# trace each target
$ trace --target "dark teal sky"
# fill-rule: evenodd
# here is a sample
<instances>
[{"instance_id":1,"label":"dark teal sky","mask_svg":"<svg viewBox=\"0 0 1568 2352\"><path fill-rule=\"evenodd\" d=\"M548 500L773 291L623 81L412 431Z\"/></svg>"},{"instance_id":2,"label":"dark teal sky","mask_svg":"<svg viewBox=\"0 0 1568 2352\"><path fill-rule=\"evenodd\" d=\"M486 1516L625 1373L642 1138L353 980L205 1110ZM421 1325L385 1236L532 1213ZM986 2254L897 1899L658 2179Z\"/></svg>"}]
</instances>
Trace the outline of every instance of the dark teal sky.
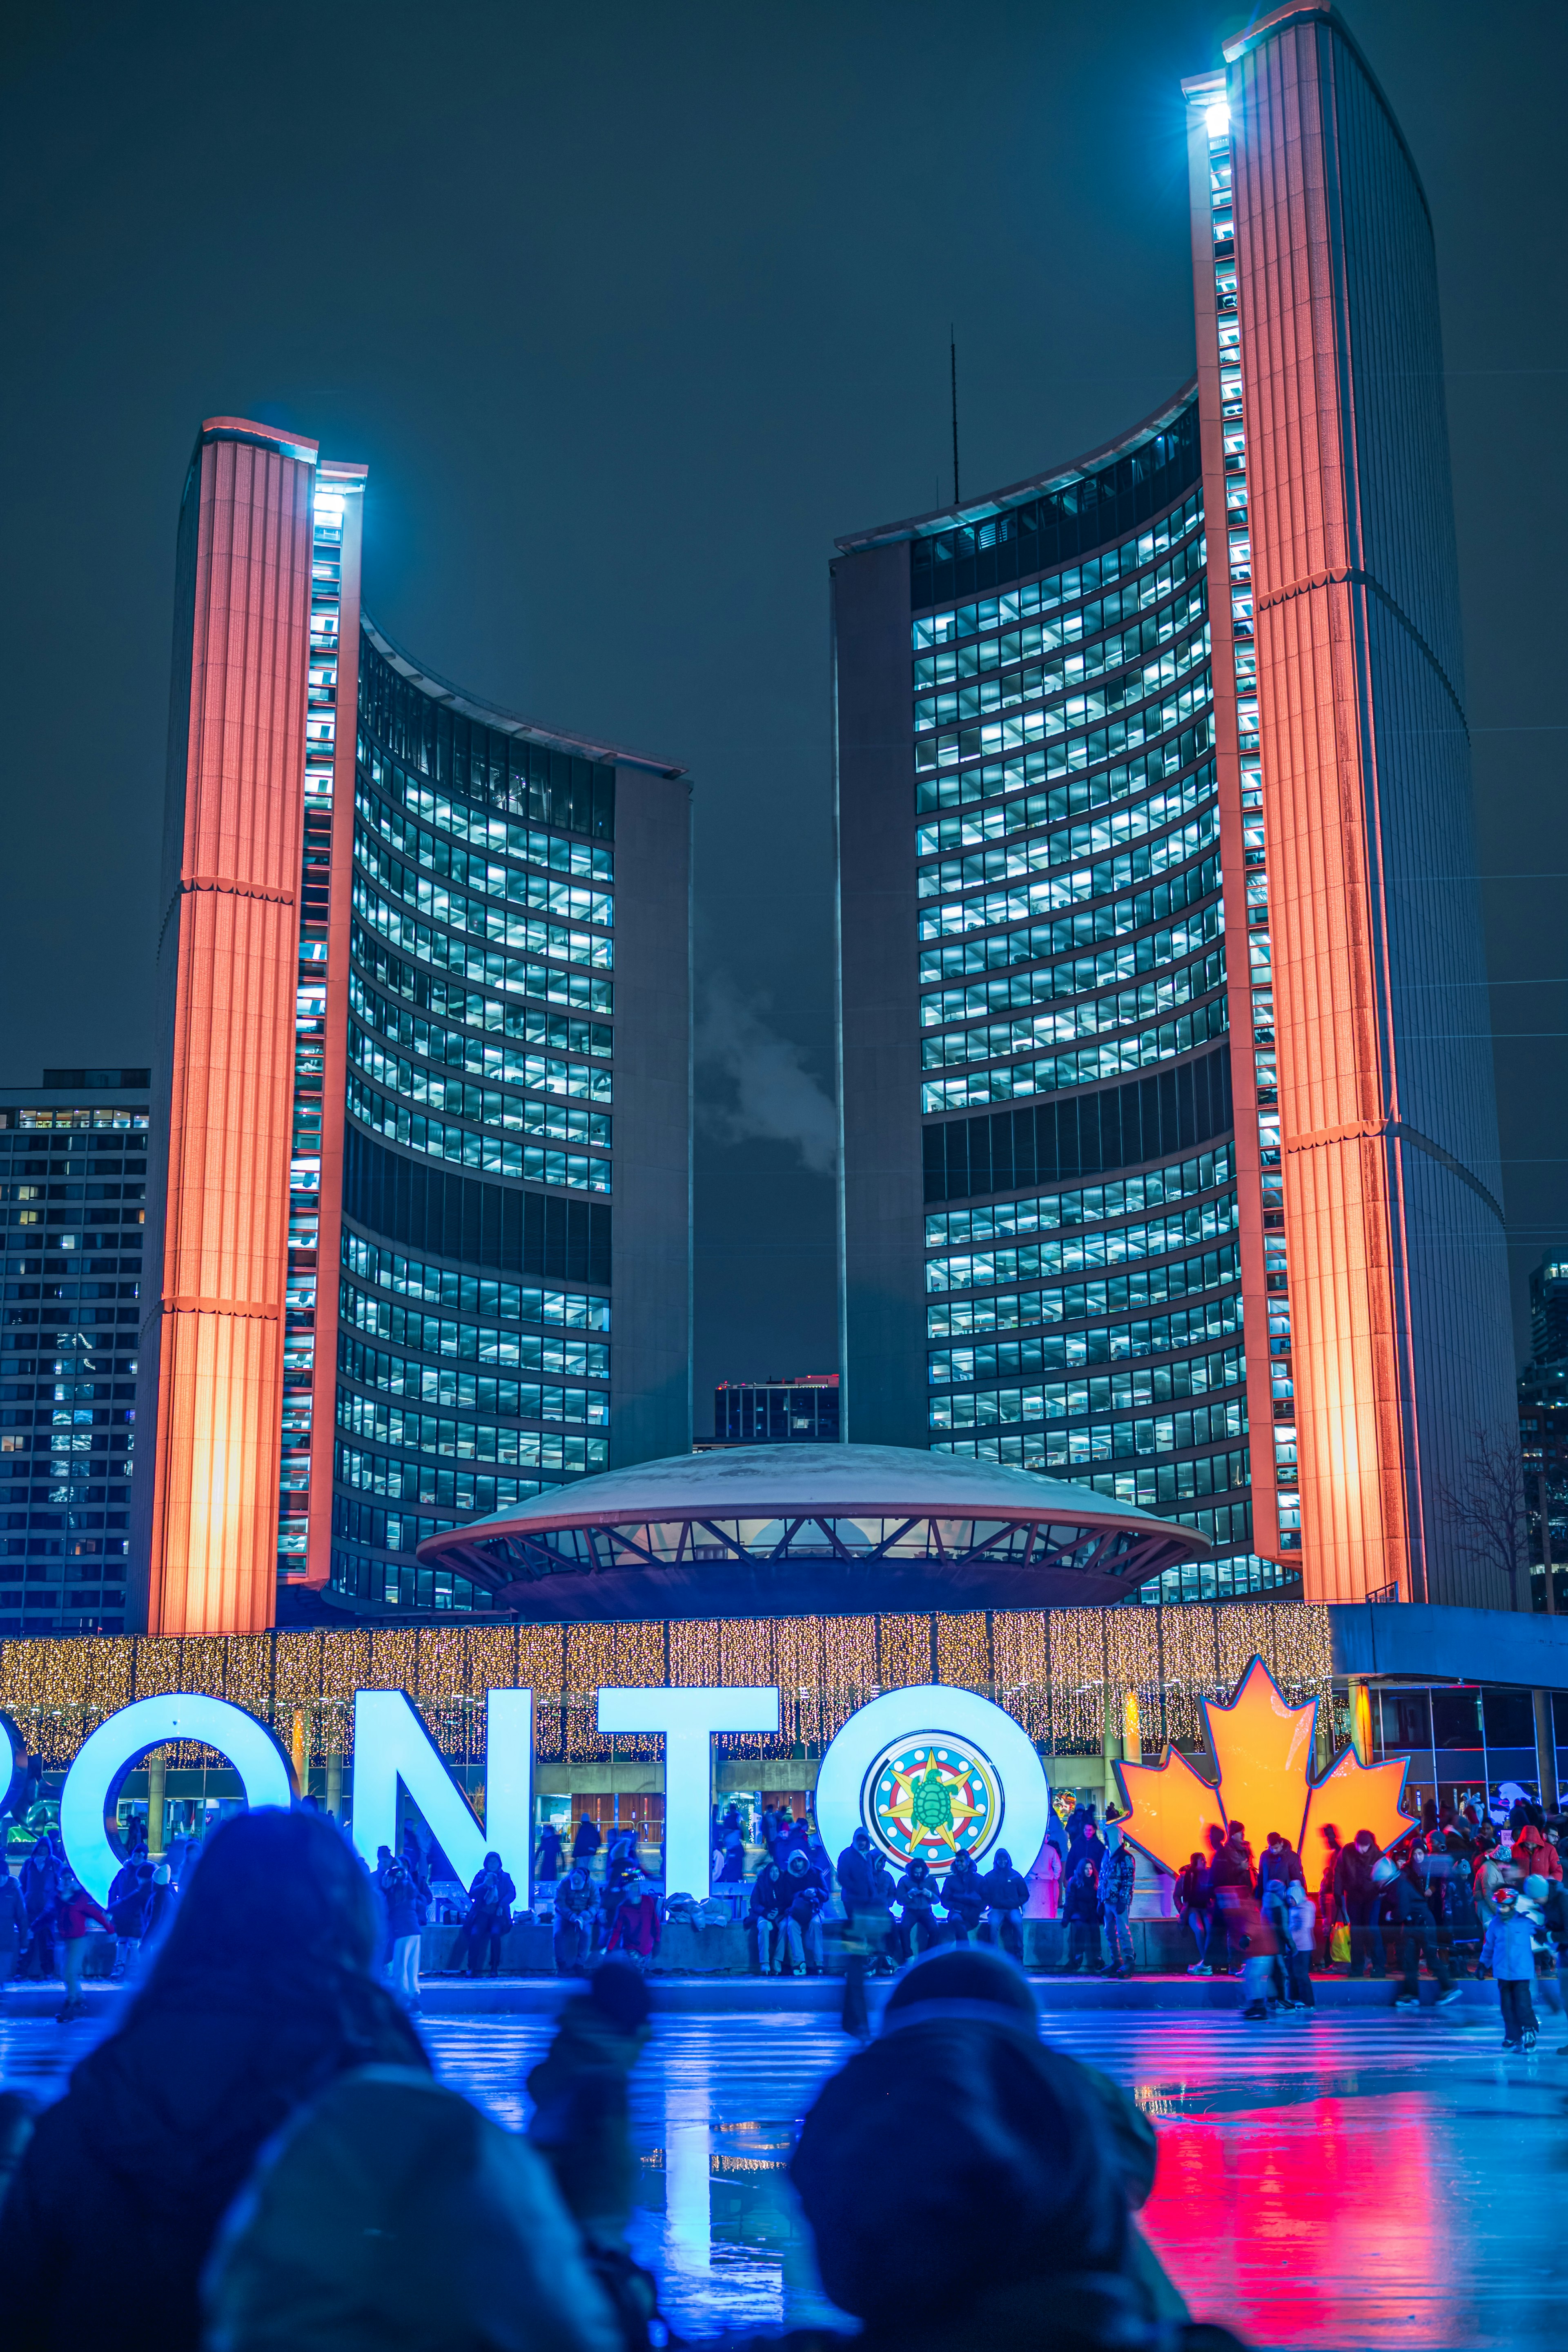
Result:
<instances>
[{"instance_id":1,"label":"dark teal sky","mask_svg":"<svg viewBox=\"0 0 1568 2352\"><path fill-rule=\"evenodd\" d=\"M1139 418L1193 366L1180 77L1210 68L1237 17L1183 0L1135 0L1112 11L1010 0L840 0L547 8L530 0L272 7L43 5L4 65L5 646L8 719L0 783L0 1078L148 1057L175 507L195 423L206 413L248 413L310 432L329 454L368 461L366 609L436 669L540 721L671 755L696 772L703 1124L699 1160L699 1430L714 1379L833 1366L833 1205L824 1161L833 1012L826 568L834 535L929 508L951 495L946 333L958 332L964 486L972 494L1067 459ZM1568 814L1563 725L1565 387L1560 95L1568 79L1568 10L1537 4L1483 15L1456 0L1352 0L1347 17L1392 100L1426 183L1438 236L1468 656L1509 1206L1520 1269L1568 1235Z\"/></svg>"}]
</instances>

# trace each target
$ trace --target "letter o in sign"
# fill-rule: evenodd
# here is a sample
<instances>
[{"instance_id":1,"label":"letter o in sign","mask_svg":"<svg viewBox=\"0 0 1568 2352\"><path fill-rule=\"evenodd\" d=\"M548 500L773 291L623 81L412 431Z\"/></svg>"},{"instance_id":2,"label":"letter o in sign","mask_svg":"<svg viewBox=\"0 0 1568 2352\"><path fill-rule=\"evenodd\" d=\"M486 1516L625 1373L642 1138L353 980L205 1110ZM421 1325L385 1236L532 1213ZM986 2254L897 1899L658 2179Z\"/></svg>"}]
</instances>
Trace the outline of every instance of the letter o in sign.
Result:
<instances>
[{"instance_id":1,"label":"letter o in sign","mask_svg":"<svg viewBox=\"0 0 1568 2352\"><path fill-rule=\"evenodd\" d=\"M68 1859L85 1890L102 1905L121 1864L105 1830L105 1814L115 1788L132 1765L147 1751L174 1740L199 1742L216 1748L236 1767L249 1806L289 1808L295 1791L288 1755L268 1727L236 1705L206 1696L167 1694L135 1702L110 1717L84 1742L67 1776L60 1804L60 1831Z\"/></svg>"},{"instance_id":2,"label":"letter o in sign","mask_svg":"<svg viewBox=\"0 0 1568 2352\"><path fill-rule=\"evenodd\" d=\"M919 1855L941 1873L962 1851L984 1865L1004 1846L1019 1873L1026 1873L1044 1844L1051 1812L1050 1789L1036 1748L1015 1718L973 1693L942 1685L921 1685L884 1695L856 1712L831 1744L822 1760L814 1801L819 1832L833 1861L862 1826L895 1869Z\"/></svg>"}]
</instances>

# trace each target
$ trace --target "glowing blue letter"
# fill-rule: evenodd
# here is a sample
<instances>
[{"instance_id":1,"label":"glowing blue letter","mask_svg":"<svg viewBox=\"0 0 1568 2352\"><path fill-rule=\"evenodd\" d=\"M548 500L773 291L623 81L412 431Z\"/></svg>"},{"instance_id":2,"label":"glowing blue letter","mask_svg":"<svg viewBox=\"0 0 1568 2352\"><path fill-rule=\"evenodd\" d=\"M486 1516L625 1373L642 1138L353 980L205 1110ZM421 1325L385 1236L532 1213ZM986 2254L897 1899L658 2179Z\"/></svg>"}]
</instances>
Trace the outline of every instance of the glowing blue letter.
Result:
<instances>
[{"instance_id":1,"label":"glowing blue letter","mask_svg":"<svg viewBox=\"0 0 1568 2352\"><path fill-rule=\"evenodd\" d=\"M710 1891L711 1843L711 1736L718 1732L773 1733L779 1727L779 1694L776 1686L721 1688L601 1689L598 1697L598 1727L602 1732L663 1734L665 1740L665 1894L684 1890L703 1900Z\"/></svg>"},{"instance_id":2,"label":"glowing blue letter","mask_svg":"<svg viewBox=\"0 0 1568 2352\"><path fill-rule=\"evenodd\" d=\"M121 1864L104 1830L107 1807L121 1778L140 1756L172 1740L198 1741L218 1749L237 1768L249 1806L289 1808L295 1791L288 1756L269 1727L236 1705L205 1696L170 1694L138 1701L110 1717L83 1744L67 1776L60 1804L60 1830L68 1858L85 1889L102 1905Z\"/></svg>"},{"instance_id":3,"label":"glowing blue letter","mask_svg":"<svg viewBox=\"0 0 1568 2352\"><path fill-rule=\"evenodd\" d=\"M373 1869L379 1845L396 1849L396 1795L400 1780L465 1887L479 1874L487 1851L497 1851L517 1886L520 1908L529 1904L531 1844L531 1691L492 1689L488 1697L485 1831L479 1822L408 1697L400 1689L356 1693L353 1770L353 1836L357 1850Z\"/></svg>"}]
</instances>

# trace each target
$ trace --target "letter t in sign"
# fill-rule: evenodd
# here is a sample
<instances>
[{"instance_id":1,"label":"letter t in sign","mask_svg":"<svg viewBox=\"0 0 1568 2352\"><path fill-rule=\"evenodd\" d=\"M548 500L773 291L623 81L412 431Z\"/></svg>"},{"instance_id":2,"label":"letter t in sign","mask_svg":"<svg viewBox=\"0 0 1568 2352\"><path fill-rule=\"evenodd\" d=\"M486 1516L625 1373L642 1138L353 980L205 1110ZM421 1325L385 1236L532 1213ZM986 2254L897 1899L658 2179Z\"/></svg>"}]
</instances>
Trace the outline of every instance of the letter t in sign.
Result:
<instances>
[{"instance_id":1,"label":"letter t in sign","mask_svg":"<svg viewBox=\"0 0 1568 2352\"><path fill-rule=\"evenodd\" d=\"M662 1734L665 1740L665 1893L689 1892L700 1901L710 1890L711 1835L711 1737L718 1732L772 1734L779 1727L779 1693L776 1686L718 1688L601 1689L598 1696L598 1729L608 1734Z\"/></svg>"}]
</instances>

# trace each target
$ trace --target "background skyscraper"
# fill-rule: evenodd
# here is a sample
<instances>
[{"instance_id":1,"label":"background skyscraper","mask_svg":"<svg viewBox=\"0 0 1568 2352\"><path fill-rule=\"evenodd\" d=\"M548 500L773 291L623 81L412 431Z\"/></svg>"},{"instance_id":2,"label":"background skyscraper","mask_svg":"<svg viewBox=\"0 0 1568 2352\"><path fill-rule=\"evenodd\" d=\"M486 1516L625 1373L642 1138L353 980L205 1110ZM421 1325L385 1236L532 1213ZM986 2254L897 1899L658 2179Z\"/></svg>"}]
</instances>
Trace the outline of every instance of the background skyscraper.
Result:
<instances>
[{"instance_id":1,"label":"background skyscraper","mask_svg":"<svg viewBox=\"0 0 1568 2352\"><path fill-rule=\"evenodd\" d=\"M1199 1524L1223 1551L1301 1561L1309 1597L1507 1601L1466 1536L1464 1501L1478 1460L1511 1443L1510 1336L1472 832L1431 225L1409 153L1351 38L1331 10L1299 6L1263 20L1215 73L1188 84L1198 376L1163 411L1074 465L949 511L842 541L834 572L840 861L843 1339L847 1436L934 1444L1051 1468Z\"/></svg>"},{"instance_id":2,"label":"background skyscraper","mask_svg":"<svg viewBox=\"0 0 1568 2352\"><path fill-rule=\"evenodd\" d=\"M270 1622L279 1576L357 1601L464 1607L468 1588L413 1564L421 1538L573 1475L689 1445L689 783L679 768L527 725L421 669L363 617L359 592L364 467L321 461L315 444L223 417L202 426L181 509L164 864L134 1554L146 1570L145 1624L153 1632L254 1631Z\"/></svg>"}]
</instances>

